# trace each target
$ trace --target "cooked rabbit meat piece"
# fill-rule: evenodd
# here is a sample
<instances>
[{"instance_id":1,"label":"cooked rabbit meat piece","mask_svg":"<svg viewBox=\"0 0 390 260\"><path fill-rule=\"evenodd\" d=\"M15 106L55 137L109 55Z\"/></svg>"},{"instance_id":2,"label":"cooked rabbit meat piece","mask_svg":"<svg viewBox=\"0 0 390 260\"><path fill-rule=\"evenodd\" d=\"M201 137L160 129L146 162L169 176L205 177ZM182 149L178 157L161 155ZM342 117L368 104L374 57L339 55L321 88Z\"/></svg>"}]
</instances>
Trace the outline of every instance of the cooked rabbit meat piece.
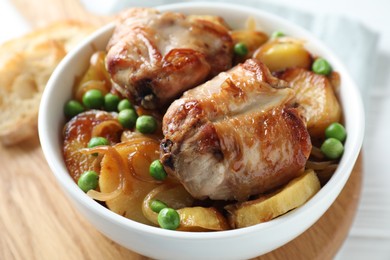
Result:
<instances>
[{"instance_id":1,"label":"cooked rabbit meat piece","mask_svg":"<svg viewBox=\"0 0 390 260\"><path fill-rule=\"evenodd\" d=\"M117 89L125 96L132 99L148 108L163 107L167 105L182 94L186 90L202 83L222 71L229 69L232 65L232 41L227 28L218 22L214 22L208 17L187 17L183 14L170 12L160 13L154 9L134 8L122 14L107 47L108 54L106 60L106 66L114 81L117 85Z\"/></svg>"},{"instance_id":2,"label":"cooked rabbit meat piece","mask_svg":"<svg viewBox=\"0 0 390 260\"><path fill-rule=\"evenodd\" d=\"M171 104L163 119L163 132L165 137L161 144L162 154L161 160L169 174L176 177L195 198L202 199L209 198L217 200L246 200L249 196L267 191L286 183L301 174L311 150L311 141L304 122L297 109L293 107L294 101L294 90L287 87L286 82L278 80L271 75L267 67L259 61L251 59L227 72L223 72L208 82L184 93L182 97Z\"/></svg>"}]
</instances>

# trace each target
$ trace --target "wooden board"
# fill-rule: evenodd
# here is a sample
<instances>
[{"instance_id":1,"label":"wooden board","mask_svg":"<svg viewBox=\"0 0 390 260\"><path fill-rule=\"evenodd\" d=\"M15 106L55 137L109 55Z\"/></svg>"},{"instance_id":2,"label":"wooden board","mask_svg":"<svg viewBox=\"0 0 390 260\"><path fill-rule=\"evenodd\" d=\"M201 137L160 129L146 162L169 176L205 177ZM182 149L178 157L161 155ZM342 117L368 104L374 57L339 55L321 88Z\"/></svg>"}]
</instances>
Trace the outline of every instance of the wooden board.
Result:
<instances>
[{"instance_id":1,"label":"wooden board","mask_svg":"<svg viewBox=\"0 0 390 260\"><path fill-rule=\"evenodd\" d=\"M103 236L76 211L60 189L44 158L37 138L18 146L8 148L0 147L0 156L2 164L0 172L0 195L2 199L0 206L0 259L148 259L120 246ZM356 211L361 188L362 174L361 158L360 157L344 189L336 201L321 219L307 231L293 241L278 249L257 259L261 260L282 259L331 259L337 252L347 235Z\"/></svg>"},{"instance_id":2,"label":"wooden board","mask_svg":"<svg viewBox=\"0 0 390 260\"><path fill-rule=\"evenodd\" d=\"M118 245L102 235L77 212L65 196L56 182L43 156L39 143L38 136L31 140L20 145L8 148L0 147L0 195L2 199L0 206L0 259L148 259ZM362 172L361 157L357 163L347 184L336 201L321 219L312 227L299 237L282 247L266 255L256 258L261 260L276 259L331 259L337 252L347 235L354 217L358 204L362 180ZM103 23L107 18L96 17L88 14L76 0L36 0L32 1L18 0L11 0L33 27L63 18L74 18L91 21L97 24Z\"/></svg>"}]
</instances>

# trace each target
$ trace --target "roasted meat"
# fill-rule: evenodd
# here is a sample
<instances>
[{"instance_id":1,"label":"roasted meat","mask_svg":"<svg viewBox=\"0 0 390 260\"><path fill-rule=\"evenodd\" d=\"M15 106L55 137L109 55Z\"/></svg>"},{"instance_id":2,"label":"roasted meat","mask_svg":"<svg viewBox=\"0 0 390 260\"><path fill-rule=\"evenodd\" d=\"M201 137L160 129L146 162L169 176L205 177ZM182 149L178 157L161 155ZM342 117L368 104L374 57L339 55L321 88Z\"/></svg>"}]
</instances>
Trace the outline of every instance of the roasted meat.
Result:
<instances>
[{"instance_id":1,"label":"roasted meat","mask_svg":"<svg viewBox=\"0 0 390 260\"><path fill-rule=\"evenodd\" d=\"M200 84L222 71L229 69L232 65L232 40L227 29L219 19L213 19L199 16L193 17L171 12L161 13L153 9L135 8L129 10L122 14L107 47L108 54L106 60L106 66L117 88L123 95L148 108L164 107L181 95L184 91Z\"/></svg>"},{"instance_id":2,"label":"roasted meat","mask_svg":"<svg viewBox=\"0 0 390 260\"><path fill-rule=\"evenodd\" d=\"M195 198L202 199L209 198L217 200L246 200L249 196L271 190L286 183L301 174L311 150L311 141L303 120L294 104L294 90L288 87L287 83L272 76L266 66L259 61L250 59L227 72L223 72L211 80L202 85L188 91L179 99L172 103L163 119L163 132L165 137L161 144L162 154L161 160L170 175L176 177Z\"/></svg>"}]
</instances>

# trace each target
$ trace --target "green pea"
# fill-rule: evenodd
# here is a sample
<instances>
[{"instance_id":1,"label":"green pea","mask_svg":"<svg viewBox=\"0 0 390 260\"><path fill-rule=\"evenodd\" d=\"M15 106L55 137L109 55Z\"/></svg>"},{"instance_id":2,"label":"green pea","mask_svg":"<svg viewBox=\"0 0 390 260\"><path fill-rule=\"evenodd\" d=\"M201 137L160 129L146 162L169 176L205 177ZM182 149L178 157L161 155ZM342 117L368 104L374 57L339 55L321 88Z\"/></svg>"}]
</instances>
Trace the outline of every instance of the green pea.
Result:
<instances>
[{"instance_id":1,"label":"green pea","mask_svg":"<svg viewBox=\"0 0 390 260\"><path fill-rule=\"evenodd\" d=\"M165 203L160 201L161 200L154 200L150 202L150 208L156 213L158 213L163 209L168 207Z\"/></svg>"},{"instance_id":2,"label":"green pea","mask_svg":"<svg viewBox=\"0 0 390 260\"><path fill-rule=\"evenodd\" d=\"M106 138L102 137L92 137L89 142L88 144L88 148L92 148L97 146L108 145L109 145L109 141Z\"/></svg>"},{"instance_id":3,"label":"green pea","mask_svg":"<svg viewBox=\"0 0 390 260\"><path fill-rule=\"evenodd\" d=\"M175 230L180 226L180 216L177 211L171 208L163 208L159 213L157 219L160 226L160 227L164 229Z\"/></svg>"},{"instance_id":4,"label":"green pea","mask_svg":"<svg viewBox=\"0 0 390 260\"><path fill-rule=\"evenodd\" d=\"M71 118L84 111L85 110L82 104L79 102L75 100L71 100L67 102L64 107L64 113L66 117Z\"/></svg>"},{"instance_id":5,"label":"green pea","mask_svg":"<svg viewBox=\"0 0 390 260\"><path fill-rule=\"evenodd\" d=\"M322 58L318 58L313 62L312 66L312 70L317 74L325 75L329 75L330 74L332 70L331 66L328 62L328 61Z\"/></svg>"},{"instance_id":6,"label":"green pea","mask_svg":"<svg viewBox=\"0 0 390 260\"><path fill-rule=\"evenodd\" d=\"M136 128L139 132L147 134L149 133L153 133L157 128L157 123L154 117L147 115L143 115L139 117L138 118L136 122Z\"/></svg>"},{"instance_id":7,"label":"green pea","mask_svg":"<svg viewBox=\"0 0 390 260\"><path fill-rule=\"evenodd\" d=\"M344 142L346 138L347 134L345 129L344 126L339 123L336 122L331 124L325 129L325 134L326 138L333 138L337 139L341 142Z\"/></svg>"},{"instance_id":8,"label":"green pea","mask_svg":"<svg viewBox=\"0 0 390 260\"><path fill-rule=\"evenodd\" d=\"M164 168L162 164L159 160L155 160L150 164L149 171L150 174L154 179L159 180L161 181L166 179L167 175Z\"/></svg>"},{"instance_id":9,"label":"green pea","mask_svg":"<svg viewBox=\"0 0 390 260\"><path fill-rule=\"evenodd\" d=\"M118 111L121 111L125 109L134 109L134 108L130 101L126 99L124 99L120 101L117 107Z\"/></svg>"},{"instance_id":10,"label":"green pea","mask_svg":"<svg viewBox=\"0 0 390 260\"><path fill-rule=\"evenodd\" d=\"M285 36L285 34L281 31L274 31L271 36L272 40L273 39Z\"/></svg>"},{"instance_id":11,"label":"green pea","mask_svg":"<svg viewBox=\"0 0 390 260\"><path fill-rule=\"evenodd\" d=\"M138 117L138 116L135 110L133 109L128 109L128 108L119 112L118 116L118 120L120 124L124 127L129 129L134 127L135 124Z\"/></svg>"},{"instance_id":12,"label":"green pea","mask_svg":"<svg viewBox=\"0 0 390 260\"><path fill-rule=\"evenodd\" d=\"M118 105L120 101L119 97L113 94L109 93L105 95L104 100L104 106L106 111L116 111L118 107Z\"/></svg>"},{"instance_id":13,"label":"green pea","mask_svg":"<svg viewBox=\"0 0 390 260\"><path fill-rule=\"evenodd\" d=\"M83 95L82 100L85 107L92 109L98 109L104 106L104 97L101 91L96 89L92 89L90 90L89 90Z\"/></svg>"},{"instance_id":14,"label":"green pea","mask_svg":"<svg viewBox=\"0 0 390 260\"><path fill-rule=\"evenodd\" d=\"M109 141L106 138L102 137L92 137L88 143L87 147L90 148L97 147L95 146L109 145ZM91 155L96 156L98 155L98 153L94 153Z\"/></svg>"},{"instance_id":15,"label":"green pea","mask_svg":"<svg viewBox=\"0 0 390 260\"><path fill-rule=\"evenodd\" d=\"M85 192L87 192L92 189L96 189L98 184L98 178L99 178L98 174L94 171L86 171L79 177L78 184L79 188Z\"/></svg>"},{"instance_id":16,"label":"green pea","mask_svg":"<svg viewBox=\"0 0 390 260\"><path fill-rule=\"evenodd\" d=\"M234 45L234 53L239 56L246 56L248 53L248 49L246 45L244 43L240 42Z\"/></svg>"},{"instance_id":17,"label":"green pea","mask_svg":"<svg viewBox=\"0 0 390 260\"><path fill-rule=\"evenodd\" d=\"M342 143L337 139L333 138L329 138L325 140L321 147L321 150L322 152L327 158L332 159L336 159L340 158L343 153L344 149L344 147Z\"/></svg>"}]
</instances>

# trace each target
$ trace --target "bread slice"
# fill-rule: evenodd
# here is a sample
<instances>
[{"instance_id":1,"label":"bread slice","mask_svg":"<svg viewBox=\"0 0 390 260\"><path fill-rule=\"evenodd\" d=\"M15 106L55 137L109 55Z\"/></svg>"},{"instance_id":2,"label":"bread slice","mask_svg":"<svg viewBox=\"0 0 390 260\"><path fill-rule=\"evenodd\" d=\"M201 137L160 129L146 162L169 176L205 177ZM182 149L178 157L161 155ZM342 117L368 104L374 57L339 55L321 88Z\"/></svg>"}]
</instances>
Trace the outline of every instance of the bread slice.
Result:
<instances>
[{"instance_id":1,"label":"bread slice","mask_svg":"<svg viewBox=\"0 0 390 260\"><path fill-rule=\"evenodd\" d=\"M40 99L46 84L52 72L68 51L88 35L95 30L94 26L87 24L69 20L58 22L30 33L19 38L13 39L5 43L0 46L0 140L5 145L12 145L20 142L35 135L37 131L37 118Z\"/></svg>"}]
</instances>

